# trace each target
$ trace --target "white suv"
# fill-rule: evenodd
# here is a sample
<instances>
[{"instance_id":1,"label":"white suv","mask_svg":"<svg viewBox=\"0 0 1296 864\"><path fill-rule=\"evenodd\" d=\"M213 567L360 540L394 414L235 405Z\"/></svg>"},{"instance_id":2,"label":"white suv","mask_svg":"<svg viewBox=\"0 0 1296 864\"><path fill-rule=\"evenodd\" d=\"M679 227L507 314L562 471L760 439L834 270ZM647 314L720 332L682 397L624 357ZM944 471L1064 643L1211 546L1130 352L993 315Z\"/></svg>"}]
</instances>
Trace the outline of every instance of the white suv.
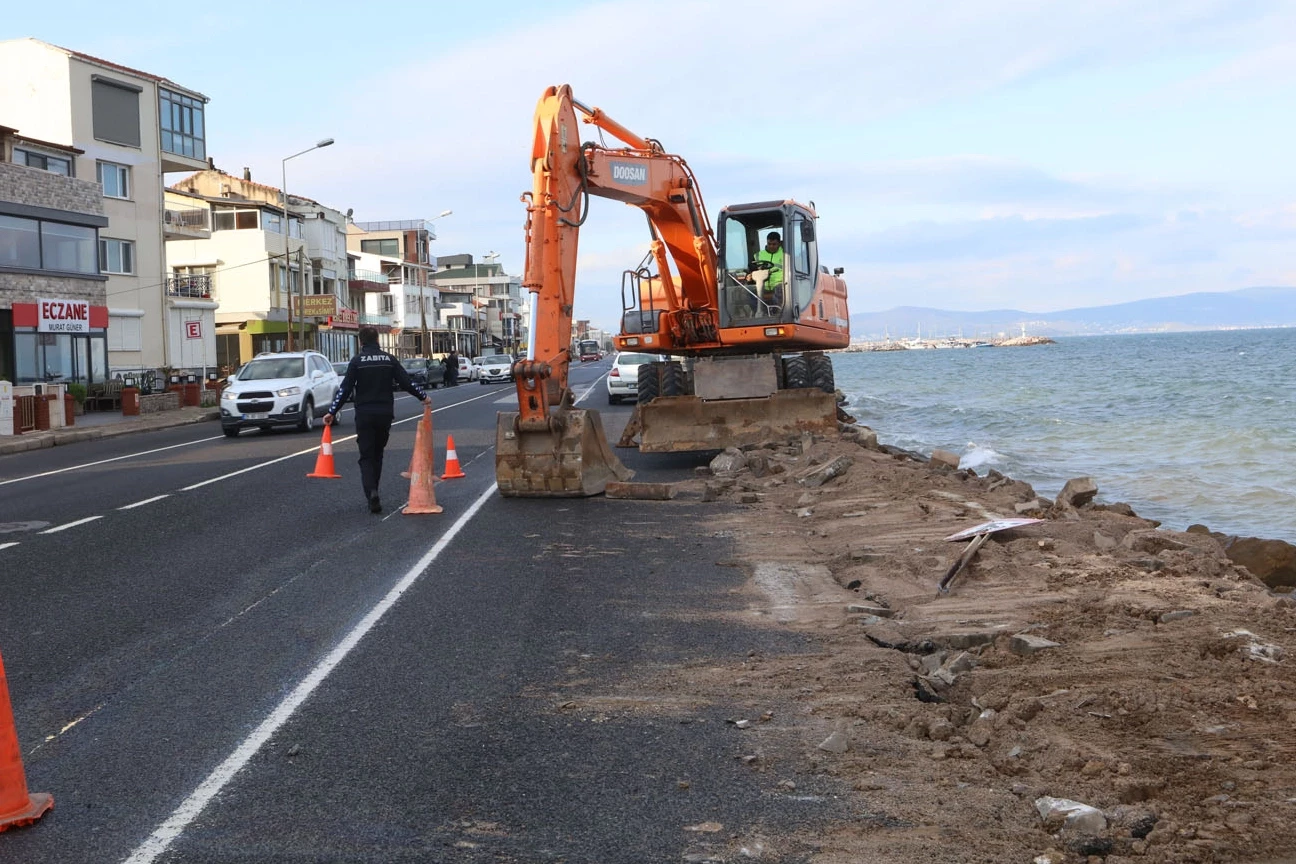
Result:
<instances>
[{"instance_id":1,"label":"white suv","mask_svg":"<svg viewBox=\"0 0 1296 864\"><path fill-rule=\"evenodd\" d=\"M636 352L620 352L616 356L606 379L606 387L609 404L618 404L624 397L636 402L638 393L638 372L640 365L647 363L662 362L668 359L665 355L651 354Z\"/></svg>"},{"instance_id":2,"label":"white suv","mask_svg":"<svg viewBox=\"0 0 1296 864\"><path fill-rule=\"evenodd\" d=\"M255 427L266 430L279 426L294 426L303 431L314 429L314 420L325 413L333 400L341 380L326 357L315 351L259 354L240 369L221 393L220 406L222 430L227 437L236 437L242 429Z\"/></svg>"}]
</instances>

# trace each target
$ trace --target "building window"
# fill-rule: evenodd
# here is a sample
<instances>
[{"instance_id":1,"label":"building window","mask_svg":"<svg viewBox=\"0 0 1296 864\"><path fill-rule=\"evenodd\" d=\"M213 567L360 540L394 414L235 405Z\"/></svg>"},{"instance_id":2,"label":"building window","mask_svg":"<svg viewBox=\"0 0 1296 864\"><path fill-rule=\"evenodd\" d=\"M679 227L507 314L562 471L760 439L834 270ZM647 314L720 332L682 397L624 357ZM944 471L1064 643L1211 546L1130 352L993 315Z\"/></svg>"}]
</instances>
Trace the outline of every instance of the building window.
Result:
<instances>
[{"instance_id":1,"label":"building window","mask_svg":"<svg viewBox=\"0 0 1296 864\"><path fill-rule=\"evenodd\" d=\"M66 176L72 176L73 164L70 159L36 152L15 147L13 151L13 161L17 164Z\"/></svg>"},{"instance_id":2,"label":"building window","mask_svg":"<svg viewBox=\"0 0 1296 864\"><path fill-rule=\"evenodd\" d=\"M107 197L126 199L130 199L130 187L129 182L130 170L128 166L102 161L97 163L97 169L98 179L103 188L103 194Z\"/></svg>"},{"instance_id":3,"label":"building window","mask_svg":"<svg viewBox=\"0 0 1296 864\"><path fill-rule=\"evenodd\" d=\"M375 254L391 257L399 257L400 253L399 248L399 239L395 238L387 239L361 240L361 251L366 253Z\"/></svg>"},{"instance_id":4,"label":"building window","mask_svg":"<svg viewBox=\"0 0 1296 864\"><path fill-rule=\"evenodd\" d=\"M255 229L259 227L258 210L242 210L218 209L213 212L213 230L219 231L224 230L236 230Z\"/></svg>"},{"instance_id":5,"label":"building window","mask_svg":"<svg viewBox=\"0 0 1296 864\"><path fill-rule=\"evenodd\" d=\"M41 265L39 229L39 221L32 219L27 219L4 215L0 215L0 266L39 269Z\"/></svg>"},{"instance_id":6,"label":"building window","mask_svg":"<svg viewBox=\"0 0 1296 864\"><path fill-rule=\"evenodd\" d=\"M43 269L92 274L98 272L95 251L96 230L89 227L49 222L41 222L41 235Z\"/></svg>"},{"instance_id":7,"label":"building window","mask_svg":"<svg viewBox=\"0 0 1296 864\"><path fill-rule=\"evenodd\" d=\"M202 100L159 87L159 115L161 130L161 150L199 160L205 160L204 104Z\"/></svg>"},{"instance_id":8,"label":"building window","mask_svg":"<svg viewBox=\"0 0 1296 864\"><path fill-rule=\"evenodd\" d=\"M134 263L133 259L134 243L130 241L104 238L100 240L101 271L105 273L130 275L134 273Z\"/></svg>"},{"instance_id":9,"label":"building window","mask_svg":"<svg viewBox=\"0 0 1296 864\"><path fill-rule=\"evenodd\" d=\"M383 314L392 314L395 310L395 303L393 295L389 294L383 294L380 298L380 309Z\"/></svg>"},{"instance_id":10,"label":"building window","mask_svg":"<svg viewBox=\"0 0 1296 864\"><path fill-rule=\"evenodd\" d=\"M92 120L94 137L99 140L137 148L141 146L139 98L143 88L95 75L92 78Z\"/></svg>"},{"instance_id":11,"label":"building window","mask_svg":"<svg viewBox=\"0 0 1296 864\"><path fill-rule=\"evenodd\" d=\"M62 271L68 273L97 274L99 270L95 252L97 231L90 227L0 215L0 267L8 267L38 270Z\"/></svg>"}]
</instances>

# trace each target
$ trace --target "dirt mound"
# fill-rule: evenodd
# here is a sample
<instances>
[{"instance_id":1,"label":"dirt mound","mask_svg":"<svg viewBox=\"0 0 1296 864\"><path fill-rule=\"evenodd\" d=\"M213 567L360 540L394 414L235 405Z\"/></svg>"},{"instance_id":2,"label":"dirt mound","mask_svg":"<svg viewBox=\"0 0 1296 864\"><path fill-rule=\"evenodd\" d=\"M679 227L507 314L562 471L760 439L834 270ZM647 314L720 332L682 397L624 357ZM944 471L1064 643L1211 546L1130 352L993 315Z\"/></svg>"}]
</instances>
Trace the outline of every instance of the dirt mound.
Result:
<instances>
[{"instance_id":1,"label":"dirt mound","mask_svg":"<svg viewBox=\"0 0 1296 864\"><path fill-rule=\"evenodd\" d=\"M1223 862L1296 861L1291 825L1296 807L1296 602L1270 590L1228 558L1209 534L1164 531L1123 505L1070 507L1041 502L1026 483L942 467L878 445L864 429L839 442L805 441L728 455L723 474L694 481L704 498L738 502L749 512L719 518L709 530L731 531L752 578L750 617L814 635L815 655L749 659L738 668L689 673L670 687L775 706L775 721L753 726L753 742L802 772L830 774L855 790L872 817L814 837L818 862L1086 861ZM983 522L1026 514L1044 521L992 534L943 596L936 585L969 543L943 539ZM1095 808L1067 810L1066 800Z\"/></svg>"}]
</instances>

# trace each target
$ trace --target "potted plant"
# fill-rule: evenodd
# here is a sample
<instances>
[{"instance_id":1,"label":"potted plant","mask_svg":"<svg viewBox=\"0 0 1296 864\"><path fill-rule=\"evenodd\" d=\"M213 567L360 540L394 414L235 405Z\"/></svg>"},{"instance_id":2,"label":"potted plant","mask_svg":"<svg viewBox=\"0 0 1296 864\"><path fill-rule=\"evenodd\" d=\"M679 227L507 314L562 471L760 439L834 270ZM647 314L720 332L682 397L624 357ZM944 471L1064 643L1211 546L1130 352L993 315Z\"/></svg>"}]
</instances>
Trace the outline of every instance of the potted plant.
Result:
<instances>
[{"instance_id":1,"label":"potted plant","mask_svg":"<svg viewBox=\"0 0 1296 864\"><path fill-rule=\"evenodd\" d=\"M66 388L67 394L71 396L75 403L75 414L79 416L84 414L84 407L88 392L86 385L79 383L69 383Z\"/></svg>"}]
</instances>

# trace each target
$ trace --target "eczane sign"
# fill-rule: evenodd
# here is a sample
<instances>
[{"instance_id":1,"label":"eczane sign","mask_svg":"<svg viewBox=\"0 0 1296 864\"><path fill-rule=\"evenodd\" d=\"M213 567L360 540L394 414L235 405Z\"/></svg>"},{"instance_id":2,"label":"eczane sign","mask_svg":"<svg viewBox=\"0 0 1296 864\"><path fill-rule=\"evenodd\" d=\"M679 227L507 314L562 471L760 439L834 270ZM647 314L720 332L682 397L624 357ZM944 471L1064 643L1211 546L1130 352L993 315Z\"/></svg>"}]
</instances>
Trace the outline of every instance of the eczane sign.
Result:
<instances>
[{"instance_id":1,"label":"eczane sign","mask_svg":"<svg viewBox=\"0 0 1296 864\"><path fill-rule=\"evenodd\" d=\"M45 333L88 333L90 329L90 306L89 301L41 299L37 301L38 313L38 322L37 331Z\"/></svg>"}]
</instances>

